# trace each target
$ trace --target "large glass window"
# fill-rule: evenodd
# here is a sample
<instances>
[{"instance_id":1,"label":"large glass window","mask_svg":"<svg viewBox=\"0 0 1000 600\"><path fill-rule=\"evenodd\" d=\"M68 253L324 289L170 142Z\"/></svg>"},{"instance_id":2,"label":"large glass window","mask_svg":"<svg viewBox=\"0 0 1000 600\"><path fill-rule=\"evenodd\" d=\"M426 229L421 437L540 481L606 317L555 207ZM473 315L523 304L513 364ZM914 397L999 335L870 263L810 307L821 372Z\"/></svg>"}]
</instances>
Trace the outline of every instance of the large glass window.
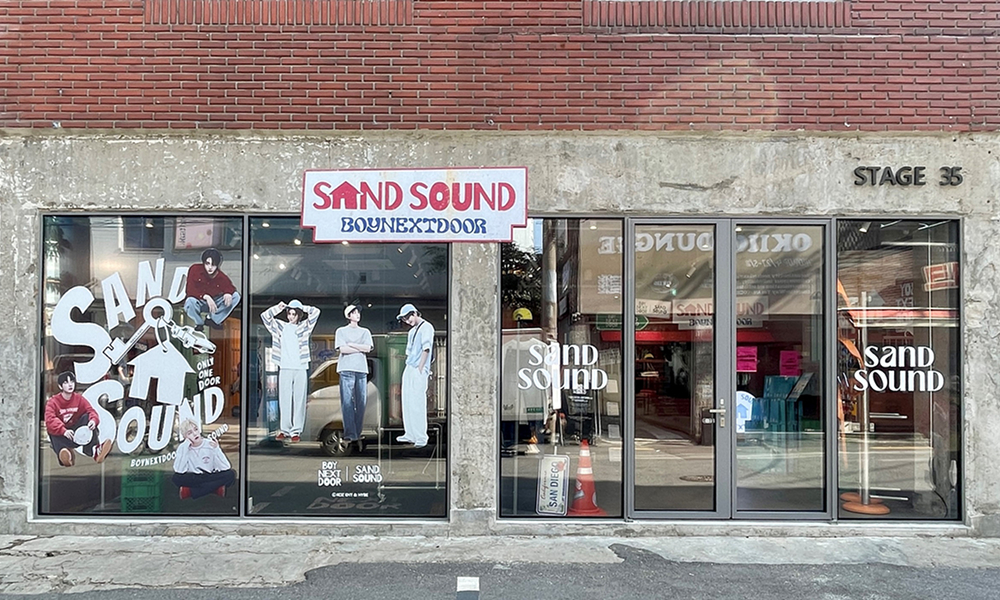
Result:
<instances>
[{"instance_id":1,"label":"large glass window","mask_svg":"<svg viewBox=\"0 0 1000 600\"><path fill-rule=\"evenodd\" d=\"M442 517L447 515L447 397L448 245L441 244L313 244L297 218L255 218L250 219L250 236L247 371L248 512L253 515L302 515L372 517Z\"/></svg>"},{"instance_id":2,"label":"large glass window","mask_svg":"<svg viewBox=\"0 0 1000 600\"><path fill-rule=\"evenodd\" d=\"M514 242L501 245L502 353L500 442L501 448L501 516L582 517L622 516L622 257L621 250L622 222L592 219L531 219L527 228L516 233Z\"/></svg>"},{"instance_id":3,"label":"large glass window","mask_svg":"<svg viewBox=\"0 0 1000 600\"><path fill-rule=\"evenodd\" d=\"M831 220L837 230L836 289L825 287L825 225L731 222L733 246L721 259L714 250L715 225L648 223L636 224L635 281L623 281L623 221L610 219L533 219L501 248L500 516L508 517L622 517L623 509L623 423L634 410L634 502L636 511L767 512L832 510L825 503L827 468L837 464L839 519L960 519L961 401L959 225L955 220ZM447 507L449 246L442 244L314 244L296 217L116 216L43 216L41 375L37 401L39 512L46 515L114 514L384 517L446 517ZM634 395L622 397L622 343L635 344ZM634 339L623 339L623 290L635 292ZM836 293L836 341L826 339L824 305ZM823 375L830 347L836 351L836 386ZM735 382L732 411L713 403ZM838 440L826 441L824 422L838 422ZM726 313L716 314L719 284L725 288ZM836 461L826 455L836 442Z\"/></svg>"},{"instance_id":4,"label":"large glass window","mask_svg":"<svg viewBox=\"0 0 1000 600\"><path fill-rule=\"evenodd\" d=\"M960 297L958 222L950 220L840 220L838 230L838 416L840 423L840 518L916 519L960 519L959 470L961 455L960 421L961 376Z\"/></svg>"},{"instance_id":5,"label":"large glass window","mask_svg":"<svg viewBox=\"0 0 1000 600\"><path fill-rule=\"evenodd\" d=\"M43 514L92 514L231 515L239 513L239 358L241 349L242 223L240 218L47 216L43 218L43 323L41 391L37 406L42 431L39 450L39 512Z\"/></svg>"},{"instance_id":6,"label":"large glass window","mask_svg":"<svg viewBox=\"0 0 1000 600\"><path fill-rule=\"evenodd\" d=\"M822 511L825 507L825 432L824 356L824 227L817 225L742 225L736 226L735 359L737 382L736 405L736 463L737 511Z\"/></svg>"}]
</instances>

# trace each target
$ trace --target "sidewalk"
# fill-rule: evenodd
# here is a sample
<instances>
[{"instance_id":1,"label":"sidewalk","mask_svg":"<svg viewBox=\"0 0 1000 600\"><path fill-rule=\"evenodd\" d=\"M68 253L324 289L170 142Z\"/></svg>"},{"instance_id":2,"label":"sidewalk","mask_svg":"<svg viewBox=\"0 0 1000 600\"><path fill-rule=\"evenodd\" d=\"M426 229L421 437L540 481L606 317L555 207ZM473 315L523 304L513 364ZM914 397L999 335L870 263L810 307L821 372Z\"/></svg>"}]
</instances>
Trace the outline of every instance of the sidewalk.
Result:
<instances>
[{"instance_id":1,"label":"sidewalk","mask_svg":"<svg viewBox=\"0 0 1000 600\"><path fill-rule=\"evenodd\" d=\"M891 537L839 538L683 537L658 538L564 537L478 537L456 538L396 537L335 538L316 536L193 536L186 537L0 536L0 593L25 594L103 590L127 587L156 588L197 587L269 587L304 581L306 572L324 566L347 563L489 563L500 565L535 563L582 564L614 564L622 560L611 546L617 545L649 551L669 561L729 564L884 564L913 567L1000 568L1000 539Z\"/></svg>"}]
</instances>

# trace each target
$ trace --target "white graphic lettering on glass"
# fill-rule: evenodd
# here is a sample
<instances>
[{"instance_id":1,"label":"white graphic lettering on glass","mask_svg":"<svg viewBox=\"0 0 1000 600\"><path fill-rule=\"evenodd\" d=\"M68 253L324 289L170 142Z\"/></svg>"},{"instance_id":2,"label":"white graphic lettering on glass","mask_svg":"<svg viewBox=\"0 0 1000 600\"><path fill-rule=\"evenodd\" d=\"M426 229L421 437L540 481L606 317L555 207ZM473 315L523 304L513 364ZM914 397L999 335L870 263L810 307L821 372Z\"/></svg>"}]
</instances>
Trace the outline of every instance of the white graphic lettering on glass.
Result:
<instances>
[{"instance_id":1,"label":"white graphic lettering on glass","mask_svg":"<svg viewBox=\"0 0 1000 600\"><path fill-rule=\"evenodd\" d=\"M534 388L541 389L556 388L576 391L601 390L608 385L608 375L604 370L594 367L598 359L598 349L592 345L559 344L555 341L547 345L539 343L529 347L530 358L528 364L539 368L523 368L518 371L518 388L522 390Z\"/></svg>"},{"instance_id":2,"label":"white graphic lettering on glass","mask_svg":"<svg viewBox=\"0 0 1000 600\"><path fill-rule=\"evenodd\" d=\"M857 391L870 390L876 392L938 392L944 387L945 378L941 372L931 368L935 358L933 350L927 346L867 346L864 350L864 360L866 369L855 372L854 376L855 382L853 387Z\"/></svg>"}]
</instances>

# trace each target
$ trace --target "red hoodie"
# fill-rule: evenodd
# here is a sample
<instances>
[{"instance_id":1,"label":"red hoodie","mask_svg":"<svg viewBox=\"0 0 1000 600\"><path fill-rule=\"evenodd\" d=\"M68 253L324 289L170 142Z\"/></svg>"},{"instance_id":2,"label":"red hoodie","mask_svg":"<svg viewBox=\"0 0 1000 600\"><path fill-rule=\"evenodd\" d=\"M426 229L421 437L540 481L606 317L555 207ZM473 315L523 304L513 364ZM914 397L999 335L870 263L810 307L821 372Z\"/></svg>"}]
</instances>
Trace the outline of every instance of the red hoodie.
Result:
<instances>
[{"instance_id":1,"label":"red hoodie","mask_svg":"<svg viewBox=\"0 0 1000 600\"><path fill-rule=\"evenodd\" d=\"M100 423L98 414L82 394L73 392L67 401L60 392L47 400L45 410L45 422L47 432L54 436L63 436L67 430L66 425L72 423L78 419L81 412L89 413L90 420Z\"/></svg>"}]
</instances>

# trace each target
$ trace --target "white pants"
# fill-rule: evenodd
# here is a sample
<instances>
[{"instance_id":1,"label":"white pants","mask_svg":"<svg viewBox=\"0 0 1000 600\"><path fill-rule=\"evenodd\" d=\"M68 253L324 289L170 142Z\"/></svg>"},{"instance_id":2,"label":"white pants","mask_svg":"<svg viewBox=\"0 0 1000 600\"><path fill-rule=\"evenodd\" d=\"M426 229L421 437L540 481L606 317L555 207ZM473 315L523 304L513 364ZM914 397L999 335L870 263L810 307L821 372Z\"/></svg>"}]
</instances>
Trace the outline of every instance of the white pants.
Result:
<instances>
[{"instance_id":1,"label":"white pants","mask_svg":"<svg viewBox=\"0 0 1000 600\"><path fill-rule=\"evenodd\" d=\"M407 365L404 370L402 377L401 396L402 412L404 428L404 436L418 446L426 445L428 441L427 428L427 396L428 374L421 374L417 368Z\"/></svg>"},{"instance_id":2,"label":"white pants","mask_svg":"<svg viewBox=\"0 0 1000 600\"><path fill-rule=\"evenodd\" d=\"M301 435L304 425L306 410L306 397L308 378L306 369L290 369L280 368L279 373L278 389L280 418L280 431L287 435Z\"/></svg>"}]
</instances>

